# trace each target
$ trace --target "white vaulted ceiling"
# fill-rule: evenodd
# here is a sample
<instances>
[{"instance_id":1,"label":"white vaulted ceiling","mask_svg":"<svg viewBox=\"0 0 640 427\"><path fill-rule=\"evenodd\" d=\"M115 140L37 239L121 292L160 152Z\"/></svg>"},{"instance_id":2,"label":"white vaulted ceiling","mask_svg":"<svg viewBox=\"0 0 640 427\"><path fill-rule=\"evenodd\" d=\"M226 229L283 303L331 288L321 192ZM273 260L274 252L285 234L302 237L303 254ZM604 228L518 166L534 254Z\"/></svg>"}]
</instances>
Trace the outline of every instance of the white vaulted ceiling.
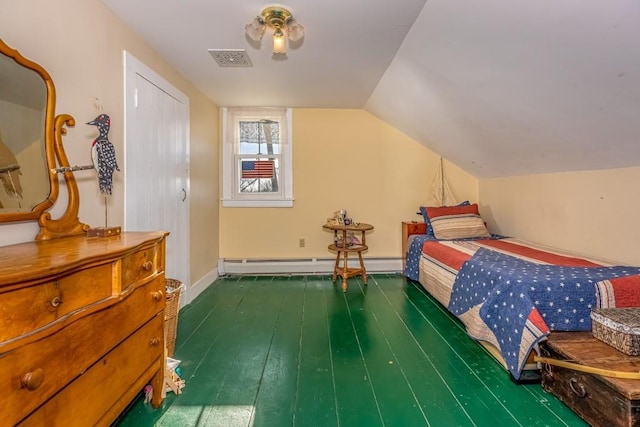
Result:
<instances>
[{"instance_id":1,"label":"white vaulted ceiling","mask_svg":"<svg viewBox=\"0 0 640 427\"><path fill-rule=\"evenodd\" d=\"M260 1L200 0L102 0L110 8L153 46L162 56L220 106L277 106L327 108L364 108L476 176L491 177L561 171L640 166L640 3L635 0L465 0L291 0L284 4L305 28L304 42L290 46L285 60L272 58L269 32L259 45L244 36L244 26L269 3ZM214 62L207 49L246 49L254 66L250 68L221 68Z\"/></svg>"}]
</instances>

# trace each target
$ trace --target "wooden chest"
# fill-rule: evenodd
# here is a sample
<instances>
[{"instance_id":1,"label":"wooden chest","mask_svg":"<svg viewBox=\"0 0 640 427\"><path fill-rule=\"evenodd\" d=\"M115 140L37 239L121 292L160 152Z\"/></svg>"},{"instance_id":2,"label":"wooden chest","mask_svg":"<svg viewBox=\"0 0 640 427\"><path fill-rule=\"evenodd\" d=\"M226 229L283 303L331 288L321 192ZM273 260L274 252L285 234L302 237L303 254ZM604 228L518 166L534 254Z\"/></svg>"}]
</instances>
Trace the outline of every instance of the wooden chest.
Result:
<instances>
[{"instance_id":1,"label":"wooden chest","mask_svg":"<svg viewBox=\"0 0 640 427\"><path fill-rule=\"evenodd\" d=\"M552 393L593 426L640 426L640 380L621 379L590 374L550 365L542 365L542 385L545 391ZM541 356L565 360L593 367L619 371L640 372L640 357L627 355L593 337L592 332L553 332L547 341L541 344Z\"/></svg>"}]
</instances>

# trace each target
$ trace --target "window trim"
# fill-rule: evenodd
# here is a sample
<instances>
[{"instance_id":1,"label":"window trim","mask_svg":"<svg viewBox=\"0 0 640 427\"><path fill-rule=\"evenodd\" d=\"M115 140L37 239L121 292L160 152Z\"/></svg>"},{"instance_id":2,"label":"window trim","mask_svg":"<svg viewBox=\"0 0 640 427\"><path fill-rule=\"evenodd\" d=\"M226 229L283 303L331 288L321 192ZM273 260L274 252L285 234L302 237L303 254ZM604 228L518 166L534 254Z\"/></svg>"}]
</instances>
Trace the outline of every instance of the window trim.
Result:
<instances>
[{"instance_id":1,"label":"window trim","mask_svg":"<svg viewBox=\"0 0 640 427\"><path fill-rule=\"evenodd\" d=\"M240 194L235 187L238 174L234 153L234 129L229 129L228 123L229 115L233 113L234 108L222 107L221 112L222 134L222 207L293 207L293 178L292 155L292 108L283 108L286 130L286 140L282 145L282 151L280 157L280 163L281 183L283 187L282 196L266 193ZM255 108L254 113L267 109L261 108ZM242 109L248 111L253 109L248 107Z\"/></svg>"}]
</instances>

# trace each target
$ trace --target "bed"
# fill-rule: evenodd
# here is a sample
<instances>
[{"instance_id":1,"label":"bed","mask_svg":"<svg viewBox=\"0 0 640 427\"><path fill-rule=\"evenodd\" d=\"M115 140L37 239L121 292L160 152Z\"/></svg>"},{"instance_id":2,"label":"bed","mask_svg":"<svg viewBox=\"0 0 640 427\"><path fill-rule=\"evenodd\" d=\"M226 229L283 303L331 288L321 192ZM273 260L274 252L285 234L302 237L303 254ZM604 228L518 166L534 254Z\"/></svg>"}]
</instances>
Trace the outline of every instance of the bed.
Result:
<instances>
[{"instance_id":1,"label":"bed","mask_svg":"<svg viewBox=\"0 0 640 427\"><path fill-rule=\"evenodd\" d=\"M423 234L407 233L405 275L419 284L463 323L471 337L494 346L515 380L519 379L532 350L553 331L591 331L590 309L601 307L640 307L640 267L612 265L599 260L577 256L522 240L489 234L478 213L477 204L463 206L436 208L422 208L427 231Z\"/></svg>"}]
</instances>

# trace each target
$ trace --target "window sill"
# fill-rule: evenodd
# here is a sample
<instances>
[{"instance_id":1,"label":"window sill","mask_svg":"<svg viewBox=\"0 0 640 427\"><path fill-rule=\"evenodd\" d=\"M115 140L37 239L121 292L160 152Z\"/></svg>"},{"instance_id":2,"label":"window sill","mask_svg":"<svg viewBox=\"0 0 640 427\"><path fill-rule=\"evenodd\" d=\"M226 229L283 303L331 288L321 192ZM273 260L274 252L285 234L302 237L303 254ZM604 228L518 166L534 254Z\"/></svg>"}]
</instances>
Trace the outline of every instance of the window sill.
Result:
<instances>
[{"instance_id":1,"label":"window sill","mask_svg":"<svg viewBox=\"0 0 640 427\"><path fill-rule=\"evenodd\" d=\"M280 207L289 208L293 207L293 199L261 200L252 200L222 199L222 206L225 207Z\"/></svg>"}]
</instances>

